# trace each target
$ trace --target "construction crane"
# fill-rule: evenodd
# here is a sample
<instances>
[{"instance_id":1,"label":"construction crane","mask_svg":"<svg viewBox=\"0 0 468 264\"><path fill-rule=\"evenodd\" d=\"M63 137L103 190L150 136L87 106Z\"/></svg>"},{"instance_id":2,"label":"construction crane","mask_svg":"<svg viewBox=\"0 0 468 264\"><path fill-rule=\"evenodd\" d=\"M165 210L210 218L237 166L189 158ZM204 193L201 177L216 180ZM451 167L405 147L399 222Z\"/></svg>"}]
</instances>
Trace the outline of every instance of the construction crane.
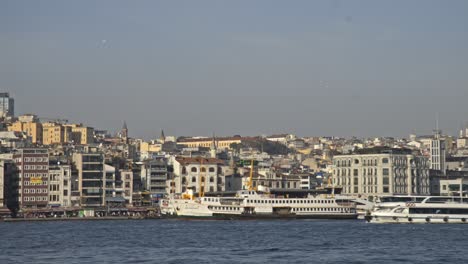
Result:
<instances>
[{"instance_id":1,"label":"construction crane","mask_svg":"<svg viewBox=\"0 0 468 264\"><path fill-rule=\"evenodd\" d=\"M253 185L253 175L254 165L254 161L252 158L251 163L250 174L249 179L247 185L249 191L250 191L254 190Z\"/></svg>"}]
</instances>

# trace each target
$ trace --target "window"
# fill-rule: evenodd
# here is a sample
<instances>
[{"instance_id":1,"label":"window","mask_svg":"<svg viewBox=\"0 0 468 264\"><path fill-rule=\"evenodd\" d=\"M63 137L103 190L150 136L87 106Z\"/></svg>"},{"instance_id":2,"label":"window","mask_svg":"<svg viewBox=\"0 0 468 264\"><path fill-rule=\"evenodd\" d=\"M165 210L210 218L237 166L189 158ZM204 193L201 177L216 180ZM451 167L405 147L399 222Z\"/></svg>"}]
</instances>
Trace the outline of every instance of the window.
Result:
<instances>
[{"instance_id":1,"label":"window","mask_svg":"<svg viewBox=\"0 0 468 264\"><path fill-rule=\"evenodd\" d=\"M210 182L213 183L214 182L214 178L212 177L210 177Z\"/></svg>"},{"instance_id":2,"label":"window","mask_svg":"<svg viewBox=\"0 0 468 264\"><path fill-rule=\"evenodd\" d=\"M358 169L354 169L353 171L353 175L356 176L358 176Z\"/></svg>"},{"instance_id":3,"label":"window","mask_svg":"<svg viewBox=\"0 0 468 264\"><path fill-rule=\"evenodd\" d=\"M197 168L196 167L192 167L191 170L191 172L197 172Z\"/></svg>"},{"instance_id":4,"label":"window","mask_svg":"<svg viewBox=\"0 0 468 264\"><path fill-rule=\"evenodd\" d=\"M192 177L192 182L196 182L196 177Z\"/></svg>"},{"instance_id":5,"label":"window","mask_svg":"<svg viewBox=\"0 0 468 264\"><path fill-rule=\"evenodd\" d=\"M210 167L209 170L209 172L215 172L215 169L212 167Z\"/></svg>"},{"instance_id":6,"label":"window","mask_svg":"<svg viewBox=\"0 0 468 264\"><path fill-rule=\"evenodd\" d=\"M389 162L388 158L383 158L382 161L383 164L387 164Z\"/></svg>"},{"instance_id":7,"label":"window","mask_svg":"<svg viewBox=\"0 0 468 264\"><path fill-rule=\"evenodd\" d=\"M389 183L389 178L387 177L383 177L383 183L384 185L388 185Z\"/></svg>"},{"instance_id":8,"label":"window","mask_svg":"<svg viewBox=\"0 0 468 264\"><path fill-rule=\"evenodd\" d=\"M383 191L384 193L388 193L389 191L389 187L383 187Z\"/></svg>"},{"instance_id":9,"label":"window","mask_svg":"<svg viewBox=\"0 0 468 264\"><path fill-rule=\"evenodd\" d=\"M206 168L204 167L202 167L201 170L201 172L206 172Z\"/></svg>"}]
</instances>

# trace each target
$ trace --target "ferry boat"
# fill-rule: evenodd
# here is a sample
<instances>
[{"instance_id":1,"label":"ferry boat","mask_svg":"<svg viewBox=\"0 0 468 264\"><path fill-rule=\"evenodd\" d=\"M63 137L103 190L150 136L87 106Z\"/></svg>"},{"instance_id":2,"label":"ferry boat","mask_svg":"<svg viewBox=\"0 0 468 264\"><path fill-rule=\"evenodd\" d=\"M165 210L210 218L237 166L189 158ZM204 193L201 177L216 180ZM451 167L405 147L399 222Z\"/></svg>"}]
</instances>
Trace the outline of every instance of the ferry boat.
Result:
<instances>
[{"instance_id":1,"label":"ferry boat","mask_svg":"<svg viewBox=\"0 0 468 264\"><path fill-rule=\"evenodd\" d=\"M346 200L336 199L329 195L311 195L301 198L290 198L279 196L271 195L266 187L259 186L258 190L245 190L237 191L235 197L194 197L193 191L189 190L179 197L173 196L160 201L161 217L197 218L220 219L255 219L259 218L274 219L351 219L356 219L358 216L356 209L356 204Z\"/></svg>"},{"instance_id":2,"label":"ferry boat","mask_svg":"<svg viewBox=\"0 0 468 264\"><path fill-rule=\"evenodd\" d=\"M467 223L468 215L468 198L460 197L438 196L409 196L405 197L401 196L387 199L382 199L377 203L375 208L367 219L368 222L373 223Z\"/></svg>"}]
</instances>

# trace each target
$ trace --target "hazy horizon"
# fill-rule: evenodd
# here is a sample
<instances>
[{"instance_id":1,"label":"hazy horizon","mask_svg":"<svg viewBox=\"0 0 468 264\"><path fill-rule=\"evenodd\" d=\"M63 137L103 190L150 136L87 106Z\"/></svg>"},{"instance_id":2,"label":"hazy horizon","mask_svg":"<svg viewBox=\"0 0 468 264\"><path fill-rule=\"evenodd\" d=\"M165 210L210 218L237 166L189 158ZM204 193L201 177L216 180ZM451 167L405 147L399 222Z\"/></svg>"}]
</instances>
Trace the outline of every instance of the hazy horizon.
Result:
<instances>
[{"instance_id":1,"label":"hazy horizon","mask_svg":"<svg viewBox=\"0 0 468 264\"><path fill-rule=\"evenodd\" d=\"M148 1L79 1L73 2L51 1L1 1L0 7L0 90L15 97L15 114L35 113L42 117L67 119L111 132L118 131L126 119L131 137L157 138L163 128L166 135L184 136L245 135L292 133L302 136L376 137L381 136L406 137L411 133L430 134L439 114L439 126L446 134L455 135L461 124L468 121L467 105L468 93L468 1L433 1Z\"/></svg>"}]
</instances>

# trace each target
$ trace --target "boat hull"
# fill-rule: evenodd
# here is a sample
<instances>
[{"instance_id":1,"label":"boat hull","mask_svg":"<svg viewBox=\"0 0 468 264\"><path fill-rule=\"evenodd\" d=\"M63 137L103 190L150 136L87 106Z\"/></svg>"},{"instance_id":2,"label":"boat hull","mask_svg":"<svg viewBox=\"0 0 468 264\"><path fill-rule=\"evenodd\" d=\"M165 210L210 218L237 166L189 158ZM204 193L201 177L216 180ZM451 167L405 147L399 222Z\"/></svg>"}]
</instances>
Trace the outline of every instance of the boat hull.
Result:
<instances>
[{"instance_id":1,"label":"boat hull","mask_svg":"<svg viewBox=\"0 0 468 264\"><path fill-rule=\"evenodd\" d=\"M290 214L286 215L264 214L214 214L210 216L186 215L172 215L168 214L166 215L161 215L162 218L181 219L196 219L219 220L259 220L266 219L264 220L287 219L318 219L341 220L354 220L358 218L358 214L348 214L332 215L328 214L316 215L300 215Z\"/></svg>"}]
</instances>

